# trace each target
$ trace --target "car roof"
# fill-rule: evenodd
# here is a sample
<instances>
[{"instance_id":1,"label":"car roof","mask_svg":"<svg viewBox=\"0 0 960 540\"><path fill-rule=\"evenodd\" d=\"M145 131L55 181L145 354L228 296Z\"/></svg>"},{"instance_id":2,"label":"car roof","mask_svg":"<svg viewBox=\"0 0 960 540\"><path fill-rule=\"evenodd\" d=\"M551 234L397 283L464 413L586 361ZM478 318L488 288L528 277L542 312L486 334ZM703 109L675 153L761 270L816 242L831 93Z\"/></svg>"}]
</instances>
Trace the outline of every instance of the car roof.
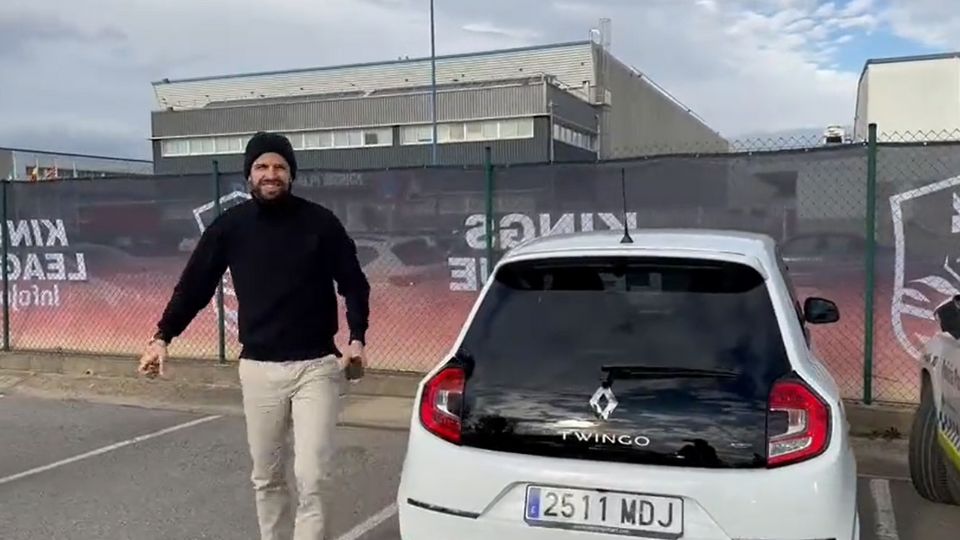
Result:
<instances>
[{"instance_id":1,"label":"car roof","mask_svg":"<svg viewBox=\"0 0 960 540\"><path fill-rule=\"evenodd\" d=\"M768 235L744 231L688 228L684 229L655 228L630 230L633 243L621 244L623 230L610 230L553 234L528 240L513 248L501 260L505 262L517 258L529 256L560 256L573 255L585 251L608 251L612 254L630 255L641 251L662 250L679 250L707 254L731 254L765 260L776 251L776 242Z\"/></svg>"}]
</instances>

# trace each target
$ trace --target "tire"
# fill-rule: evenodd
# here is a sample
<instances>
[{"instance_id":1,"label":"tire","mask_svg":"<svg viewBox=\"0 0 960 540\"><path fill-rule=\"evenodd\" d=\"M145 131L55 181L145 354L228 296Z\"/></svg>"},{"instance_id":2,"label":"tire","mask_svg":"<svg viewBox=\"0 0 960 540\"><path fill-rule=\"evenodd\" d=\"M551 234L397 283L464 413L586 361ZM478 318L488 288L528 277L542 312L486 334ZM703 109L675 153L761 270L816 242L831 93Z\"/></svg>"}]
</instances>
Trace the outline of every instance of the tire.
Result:
<instances>
[{"instance_id":1,"label":"tire","mask_svg":"<svg viewBox=\"0 0 960 540\"><path fill-rule=\"evenodd\" d=\"M924 387L919 408L915 414L909 442L909 467L912 484L920 496L932 502L943 504L956 504L948 483L947 465L937 439L937 414L929 391Z\"/></svg>"}]
</instances>

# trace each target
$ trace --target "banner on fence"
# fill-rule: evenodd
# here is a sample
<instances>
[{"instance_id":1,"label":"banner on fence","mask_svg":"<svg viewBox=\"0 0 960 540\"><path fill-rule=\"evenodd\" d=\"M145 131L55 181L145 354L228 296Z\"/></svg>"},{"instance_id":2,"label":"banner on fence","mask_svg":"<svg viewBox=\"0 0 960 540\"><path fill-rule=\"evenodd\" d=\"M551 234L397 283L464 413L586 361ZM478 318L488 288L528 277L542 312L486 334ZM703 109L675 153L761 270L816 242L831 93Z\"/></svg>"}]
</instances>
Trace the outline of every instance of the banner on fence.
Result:
<instances>
[{"instance_id":1,"label":"banner on fence","mask_svg":"<svg viewBox=\"0 0 960 540\"><path fill-rule=\"evenodd\" d=\"M695 227L756 231L776 238L800 298L816 294L836 300L842 311L839 325L812 328L815 346L848 397L858 398L862 389L866 237L866 148L852 146L820 150L698 157L666 157L624 162L519 166L495 169L491 195L483 169L441 168L352 172L302 171L294 185L295 193L333 209L354 237L361 262L373 286L369 353L374 368L416 371L428 369L447 353L487 276L487 215L493 215L492 252L495 258L525 240L561 233L640 227ZM220 176L216 187L212 175L150 178L69 180L8 185L8 296L12 348L53 349L128 355L138 354L149 337L200 234L217 215L216 193L223 211L249 198L244 180L237 175ZM913 401L917 390L915 358L923 338L934 330L930 307L960 289L960 264L956 264L960 211L960 146L880 148L877 204L875 390L878 399ZM218 315L213 301L171 348L176 355L216 357L218 350ZM229 356L236 357L236 299L226 279L224 315Z\"/></svg>"}]
</instances>

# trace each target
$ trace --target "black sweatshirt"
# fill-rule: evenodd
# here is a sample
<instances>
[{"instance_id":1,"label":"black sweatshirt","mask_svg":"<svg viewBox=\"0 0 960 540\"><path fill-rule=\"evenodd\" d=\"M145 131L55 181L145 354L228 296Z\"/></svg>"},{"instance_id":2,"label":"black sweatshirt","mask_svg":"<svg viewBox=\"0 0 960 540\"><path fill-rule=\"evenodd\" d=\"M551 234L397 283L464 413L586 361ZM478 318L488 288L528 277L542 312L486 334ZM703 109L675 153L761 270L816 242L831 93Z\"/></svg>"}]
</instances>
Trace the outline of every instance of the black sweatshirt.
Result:
<instances>
[{"instance_id":1,"label":"black sweatshirt","mask_svg":"<svg viewBox=\"0 0 960 540\"><path fill-rule=\"evenodd\" d=\"M333 340L338 328L338 305L334 287L345 299L350 339L364 342L368 323L370 286L359 264L355 245L338 218L327 208L291 194L280 202L264 203L251 199L224 212L203 233L183 272L158 325L157 337L168 342L182 333L198 312L210 302L224 272L229 268L238 304L239 341L242 345L241 357L267 361L302 360L340 353Z\"/></svg>"}]
</instances>

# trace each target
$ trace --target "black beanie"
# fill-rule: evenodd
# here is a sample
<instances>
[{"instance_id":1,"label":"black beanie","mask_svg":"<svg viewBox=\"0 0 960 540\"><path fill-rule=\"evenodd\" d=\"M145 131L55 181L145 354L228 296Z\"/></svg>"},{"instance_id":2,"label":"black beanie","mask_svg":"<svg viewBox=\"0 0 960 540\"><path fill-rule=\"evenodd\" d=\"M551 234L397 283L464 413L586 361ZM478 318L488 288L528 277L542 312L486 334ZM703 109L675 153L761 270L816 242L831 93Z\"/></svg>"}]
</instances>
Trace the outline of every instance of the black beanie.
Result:
<instances>
[{"instance_id":1,"label":"black beanie","mask_svg":"<svg viewBox=\"0 0 960 540\"><path fill-rule=\"evenodd\" d=\"M263 132L256 133L248 142L245 150L244 163L244 177L249 178L251 169L254 162L257 158L263 154L272 152L281 155L287 162L290 168L291 180L296 178L297 166L293 148L290 142L285 136L278 134Z\"/></svg>"}]
</instances>

